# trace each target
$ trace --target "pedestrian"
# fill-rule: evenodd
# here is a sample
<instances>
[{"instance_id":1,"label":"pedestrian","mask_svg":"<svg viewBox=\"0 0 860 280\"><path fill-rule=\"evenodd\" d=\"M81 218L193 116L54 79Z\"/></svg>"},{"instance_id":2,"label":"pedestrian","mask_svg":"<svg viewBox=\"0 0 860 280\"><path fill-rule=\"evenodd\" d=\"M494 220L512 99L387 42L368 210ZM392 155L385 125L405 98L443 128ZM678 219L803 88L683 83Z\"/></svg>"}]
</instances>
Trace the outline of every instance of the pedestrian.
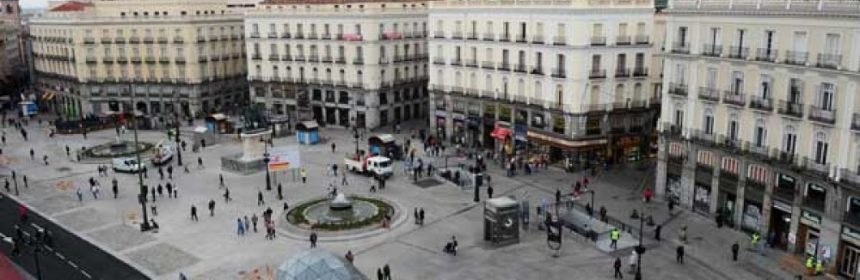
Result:
<instances>
[{"instance_id":1,"label":"pedestrian","mask_svg":"<svg viewBox=\"0 0 860 280\"><path fill-rule=\"evenodd\" d=\"M43 159L44 165L47 165L45 166L49 165L48 159L48 155L47 154L43 156Z\"/></svg>"},{"instance_id":2,"label":"pedestrian","mask_svg":"<svg viewBox=\"0 0 860 280\"><path fill-rule=\"evenodd\" d=\"M191 219L194 221L198 221L197 210L196 206L192 205L191 208Z\"/></svg>"},{"instance_id":3,"label":"pedestrian","mask_svg":"<svg viewBox=\"0 0 860 280\"><path fill-rule=\"evenodd\" d=\"M684 252L684 247L685 246L681 245L677 247L676 252L676 262L683 264Z\"/></svg>"},{"instance_id":4,"label":"pedestrian","mask_svg":"<svg viewBox=\"0 0 860 280\"><path fill-rule=\"evenodd\" d=\"M310 237L310 247L312 248L316 248L317 238L318 238L316 232L311 232Z\"/></svg>"},{"instance_id":5,"label":"pedestrian","mask_svg":"<svg viewBox=\"0 0 860 280\"><path fill-rule=\"evenodd\" d=\"M166 185L167 193L168 191L169 198L173 196L173 190L174 192L173 186L174 185L168 182ZM159 185L160 187L160 184Z\"/></svg>"},{"instance_id":6,"label":"pedestrian","mask_svg":"<svg viewBox=\"0 0 860 280\"><path fill-rule=\"evenodd\" d=\"M35 152L33 148L30 148L29 154L30 153L31 160L35 160Z\"/></svg>"},{"instance_id":7,"label":"pedestrian","mask_svg":"<svg viewBox=\"0 0 860 280\"><path fill-rule=\"evenodd\" d=\"M118 197L118 186L115 180L114 180L112 184L112 192L115 199L119 198Z\"/></svg>"},{"instance_id":8,"label":"pedestrian","mask_svg":"<svg viewBox=\"0 0 860 280\"><path fill-rule=\"evenodd\" d=\"M346 172L343 172L341 185L344 186L348 186L347 175L346 177Z\"/></svg>"},{"instance_id":9,"label":"pedestrian","mask_svg":"<svg viewBox=\"0 0 860 280\"><path fill-rule=\"evenodd\" d=\"M160 184L157 185L157 190L159 197L163 197L163 186Z\"/></svg>"},{"instance_id":10,"label":"pedestrian","mask_svg":"<svg viewBox=\"0 0 860 280\"><path fill-rule=\"evenodd\" d=\"M610 233L611 242L610 247L613 249L617 249L617 243L620 238L621 234L620 230L618 228L614 228Z\"/></svg>"},{"instance_id":11,"label":"pedestrian","mask_svg":"<svg viewBox=\"0 0 860 280\"><path fill-rule=\"evenodd\" d=\"M155 203L151 203L153 204L150 204L150 208L151 208L150 210L153 216L157 216L157 205Z\"/></svg>"},{"instance_id":12,"label":"pedestrian","mask_svg":"<svg viewBox=\"0 0 860 280\"><path fill-rule=\"evenodd\" d=\"M277 188L278 199L281 200L285 199L283 197L282 187L281 183L278 183Z\"/></svg>"},{"instance_id":13,"label":"pedestrian","mask_svg":"<svg viewBox=\"0 0 860 280\"><path fill-rule=\"evenodd\" d=\"M215 202L214 200L210 199L209 204L208 202L208 207L210 212L210 216L214 216Z\"/></svg>"},{"instance_id":14,"label":"pedestrian","mask_svg":"<svg viewBox=\"0 0 860 280\"><path fill-rule=\"evenodd\" d=\"M352 263L354 262L354 256L350 249L348 251L345 256L345 259Z\"/></svg>"},{"instance_id":15,"label":"pedestrian","mask_svg":"<svg viewBox=\"0 0 860 280\"><path fill-rule=\"evenodd\" d=\"M242 236L244 235L244 225L241 219L242 218L237 218L237 235Z\"/></svg>"},{"instance_id":16,"label":"pedestrian","mask_svg":"<svg viewBox=\"0 0 860 280\"><path fill-rule=\"evenodd\" d=\"M488 198L491 199L493 198L493 191L494 191L492 186L490 185L488 185L487 190Z\"/></svg>"},{"instance_id":17,"label":"pedestrian","mask_svg":"<svg viewBox=\"0 0 860 280\"><path fill-rule=\"evenodd\" d=\"M223 195L224 197L225 203L229 202L231 200L230 196L230 192L228 188L225 187L225 191Z\"/></svg>"},{"instance_id":18,"label":"pedestrian","mask_svg":"<svg viewBox=\"0 0 860 280\"><path fill-rule=\"evenodd\" d=\"M91 192L94 198L94 199L98 199L98 195L100 191L97 185L93 185L92 187L91 185Z\"/></svg>"},{"instance_id":19,"label":"pedestrian","mask_svg":"<svg viewBox=\"0 0 860 280\"><path fill-rule=\"evenodd\" d=\"M731 247L732 256L732 260L735 261L739 260L738 259L739 249L739 245L736 241Z\"/></svg>"},{"instance_id":20,"label":"pedestrian","mask_svg":"<svg viewBox=\"0 0 860 280\"><path fill-rule=\"evenodd\" d=\"M159 166L158 168L159 180L164 180L164 171L163 167Z\"/></svg>"},{"instance_id":21,"label":"pedestrian","mask_svg":"<svg viewBox=\"0 0 860 280\"><path fill-rule=\"evenodd\" d=\"M223 188L225 187L224 179L222 174L219 174L219 177L220 187Z\"/></svg>"},{"instance_id":22,"label":"pedestrian","mask_svg":"<svg viewBox=\"0 0 860 280\"><path fill-rule=\"evenodd\" d=\"M662 225L657 225L655 229L655 240L659 242L661 239L660 234L661 236Z\"/></svg>"},{"instance_id":23,"label":"pedestrian","mask_svg":"<svg viewBox=\"0 0 860 280\"><path fill-rule=\"evenodd\" d=\"M561 193L560 189L557 188L556 192L555 193L555 197L556 205L560 205L561 199Z\"/></svg>"},{"instance_id":24,"label":"pedestrian","mask_svg":"<svg viewBox=\"0 0 860 280\"><path fill-rule=\"evenodd\" d=\"M70 148L67 144L65 147L65 152L66 150L67 157L70 157Z\"/></svg>"},{"instance_id":25,"label":"pedestrian","mask_svg":"<svg viewBox=\"0 0 860 280\"><path fill-rule=\"evenodd\" d=\"M170 166L167 167L168 177L169 179L173 179L172 176L173 172L173 168L171 164Z\"/></svg>"},{"instance_id":26,"label":"pedestrian","mask_svg":"<svg viewBox=\"0 0 860 280\"><path fill-rule=\"evenodd\" d=\"M244 217L244 228L246 231L250 229L250 225L248 216L246 214Z\"/></svg>"},{"instance_id":27,"label":"pedestrian","mask_svg":"<svg viewBox=\"0 0 860 280\"><path fill-rule=\"evenodd\" d=\"M256 214L252 214L251 220L252 222L253 230L256 234L257 230L258 216Z\"/></svg>"},{"instance_id":28,"label":"pedestrian","mask_svg":"<svg viewBox=\"0 0 860 280\"><path fill-rule=\"evenodd\" d=\"M623 275L621 272L621 266L622 266L620 258L616 257L615 261L613 265L614 271L614 279L623 279Z\"/></svg>"},{"instance_id":29,"label":"pedestrian","mask_svg":"<svg viewBox=\"0 0 860 280\"><path fill-rule=\"evenodd\" d=\"M681 241L682 242L686 244L687 242L687 227L685 224L681 229L679 234L679 238Z\"/></svg>"},{"instance_id":30,"label":"pedestrian","mask_svg":"<svg viewBox=\"0 0 860 280\"><path fill-rule=\"evenodd\" d=\"M203 163L203 161L201 157L198 157L197 161L198 163L198 169L202 169L204 168Z\"/></svg>"},{"instance_id":31,"label":"pedestrian","mask_svg":"<svg viewBox=\"0 0 860 280\"><path fill-rule=\"evenodd\" d=\"M83 203L82 202L82 200L83 196L82 191L80 187L79 186L76 190L76 194L78 198L79 202ZM7 182L7 190L8 188L8 180ZM8 193L8 190L7 191Z\"/></svg>"},{"instance_id":32,"label":"pedestrian","mask_svg":"<svg viewBox=\"0 0 860 280\"><path fill-rule=\"evenodd\" d=\"M286 212L289 208L289 206L287 202L285 201L284 200L283 207L283 211Z\"/></svg>"},{"instance_id":33,"label":"pedestrian","mask_svg":"<svg viewBox=\"0 0 860 280\"><path fill-rule=\"evenodd\" d=\"M333 141L331 144L331 149L332 153L334 153L336 149L336 145Z\"/></svg>"},{"instance_id":34,"label":"pedestrian","mask_svg":"<svg viewBox=\"0 0 860 280\"><path fill-rule=\"evenodd\" d=\"M264 198L263 200L263 195L261 191L258 191L258 206L265 205Z\"/></svg>"},{"instance_id":35,"label":"pedestrian","mask_svg":"<svg viewBox=\"0 0 860 280\"><path fill-rule=\"evenodd\" d=\"M377 279L380 280L384 280L384 276L380 267L379 269L378 267L377 272Z\"/></svg>"},{"instance_id":36,"label":"pedestrian","mask_svg":"<svg viewBox=\"0 0 860 280\"><path fill-rule=\"evenodd\" d=\"M28 188L28 179L26 175L23 176L23 181L25 188Z\"/></svg>"},{"instance_id":37,"label":"pedestrian","mask_svg":"<svg viewBox=\"0 0 860 280\"><path fill-rule=\"evenodd\" d=\"M651 198L653 194L653 193L650 187L646 187L644 191L643 192L643 199L645 203L650 203Z\"/></svg>"},{"instance_id":38,"label":"pedestrian","mask_svg":"<svg viewBox=\"0 0 860 280\"><path fill-rule=\"evenodd\" d=\"M674 206L675 202L674 199L671 197L669 197L668 206L669 214L671 215L675 205Z\"/></svg>"},{"instance_id":39,"label":"pedestrian","mask_svg":"<svg viewBox=\"0 0 860 280\"><path fill-rule=\"evenodd\" d=\"M305 168L301 168L300 171L300 175L302 179L302 183L305 184L307 181L307 172Z\"/></svg>"},{"instance_id":40,"label":"pedestrian","mask_svg":"<svg viewBox=\"0 0 860 280\"><path fill-rule=\"evenodd\" d=\"M179 189L178 185L174 185L173 190L173 198L178 198L178 189Z\"/></svg>"},{"instance_id":41,"label":"pedestrian","mask_svg":"<svg viewBox=\"0 0 860 280\"><path fill-rule=\"evenodd\" d=\"M632 250L632 252L630 256L628 261L631 273L635 271L638 261L638 252L637 254L636 250Z\"/></svg>"},{"instance_id":42,"label":"pedestrian","mask_svg":"<svg viewBox=\"0 0 860 280\"><path fill-rule=\"evenodd\" d=\"M423 208L420 208L419 211L419 224L422 225L424 224L425 213Z\"/></svg>"},{"instance_id":43,"label":"pedestrian","mask_svg":"<svg viewBox=\"0 0 860 280\"><path fill-rule=\"evenodd\" d=\"M391 274L390 269L388 264L386 263L383 267L383 273L386 280L391 280Z\"/></svg>"}]
</instances>

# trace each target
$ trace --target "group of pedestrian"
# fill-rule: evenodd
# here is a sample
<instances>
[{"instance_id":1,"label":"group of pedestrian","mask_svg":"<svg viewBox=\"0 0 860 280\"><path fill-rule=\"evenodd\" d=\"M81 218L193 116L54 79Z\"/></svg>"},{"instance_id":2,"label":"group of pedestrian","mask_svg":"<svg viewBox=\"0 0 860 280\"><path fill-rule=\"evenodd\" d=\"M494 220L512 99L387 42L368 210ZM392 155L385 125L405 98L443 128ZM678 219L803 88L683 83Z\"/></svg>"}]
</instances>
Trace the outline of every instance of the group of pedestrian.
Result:
<instances>
[{"instance_id":1,"label":"group of pedestrian","mask_svg":"<svg viewBox=\"0 0 860 280\"><path fill-rule=\"evenodd\" d=\"M98 170L99 177L108 177L109 175L109 166L100 164L97 167L97 172Z\"/></svg>"},{"instance_id":2,"label":"group of pedestrian","mask_svg":"<svg viewBox=\"0 0 860 280\"><path fill-rule=\"evenodd\" d=\"M423 226L424 224L425 212L423 208L416 208L418 207L414 208L414 214L415 224Z\"/></svg>"},{"instance_id":3,"label":"group of pedestrian","mask_svg":"<svg viewBox=\"0 0 860 280\"><path fill-rule=\"evenodd\" d=\"M380 280L391 280L391 273L390 268L388 264L385 264L382 268L378 268L377 271L377 279Z\"/></svg>"}]
</instances>

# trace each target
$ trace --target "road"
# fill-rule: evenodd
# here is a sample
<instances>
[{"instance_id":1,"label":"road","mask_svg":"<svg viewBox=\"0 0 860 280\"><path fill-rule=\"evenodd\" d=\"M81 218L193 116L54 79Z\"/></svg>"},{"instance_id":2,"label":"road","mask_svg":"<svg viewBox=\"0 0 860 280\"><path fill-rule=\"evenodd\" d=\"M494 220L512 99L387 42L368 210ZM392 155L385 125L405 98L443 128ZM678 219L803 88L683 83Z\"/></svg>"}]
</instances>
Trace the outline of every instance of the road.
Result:
<instances>
[{"instance_id":1,"label":"road","mask_svg":"<svg viewBox=\"0 0 860 280\"><path fill-rule=\"evenodd\" d=\"M28 211L29 220L23 229L30 235L35 233L36 229L33 224L44 228L53 234L53 248L47 247L39 257L42 279L49 280L55 279L60 280L118 279L149 279L144 275L124 262L109 254L85 240L52 223L36 213ZM18 223L18 204L13 200L4 196L0 196L0 213L4 213L0 218L0 234L7 236L15 236L14 226ZM0 250L13 261L33 275L37 275L34 254L34 246L23 246L21 251L22 255L17 257L11 257L11 245L4 242Z\"/></svg>"}]
</instances>

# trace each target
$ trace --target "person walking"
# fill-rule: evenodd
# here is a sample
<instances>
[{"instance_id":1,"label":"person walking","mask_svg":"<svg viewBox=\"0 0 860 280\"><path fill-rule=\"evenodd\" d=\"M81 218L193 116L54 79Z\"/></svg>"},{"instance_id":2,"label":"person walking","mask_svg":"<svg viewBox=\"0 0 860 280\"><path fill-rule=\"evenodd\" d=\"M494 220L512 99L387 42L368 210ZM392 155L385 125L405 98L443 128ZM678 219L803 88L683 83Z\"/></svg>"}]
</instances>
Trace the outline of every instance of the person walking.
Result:
<instances>
[{"instance_id":1,"label":"person walking","mask_svg":"<svg viewBox=\"0 0 860 280\"><path fill-rule=\"evenodd\" d=\"M83 194L81 189L79 186L76 190L76 194L78 199L81 204L82 202ZM8 188L8 180L7 182L7 190ZM8 193L8 190L7 191Z\"/></svg>"},{"instance_id":2,"label":"person walking","mask_svg":"<svg viewBox=\"0 0 860 280\"><path fill-rule=\"evenodd\" d=\"M250 226L249 219L247 215L245 215L244 218L244 229L247 230L245 231L250 230Z\"/></svg>"},{"instance_id":3,"label":"person walking","mask_svg":"<svg viewBox=\"0 0 860 280\"><path fill-rule=\"evenodd\" d=\"M201 157L198 157L197 161L198 163L198 169L202 169L204 168L203 163L203 161Z\"/></svg>"},{"instance_id":4,"label":"person walking","mask_svg":"<svg viewBox=\"0 0 860 280\"><path fill-rule=\"evenodd\" d=\"M348 186L347 175L346 177L346 172L343 172L342 175L341 185L344 186Z\"/></svg>"},{"instance_id":5,"label":"person walking","mask_svg":"<svg viewBox=\"0 0 860 280\"><path fill-rule=\"evenodd\" d=\"M220 188L224 188L225 186L223 174L219 174L219 178Z\"/></svg>"},{"instance_id":6,"label":"person walking","mask_svg":"<svg viewBox=\"0 0 860 280\"><path fill-rule=\"evenodd\" d=\"M309 239L310 239L310 248L316 248L317 238L318 238L316 232L311 232Z\"/></svg>"},{"instance_id":7,"label":"person walking","mask_svg":"<svg viewBox=\"0 0 860 280\"><path fill-rule=\"evenodd\" d=\"M682 243L686 244L687 242L687 227L685 224L681 229L679 234L679 238Z\"/></svg>"},{"instance_id":8,"label":"person walking","mask_svg":"<svg viewBox=\"0 0 860 280\"><path fill-rule=\"evenodd\" d=\"M196 206L192 205L191 208L191 219L194 221L198 221L197 210Z\"/></svg>"},{"instance_id":9,"label":"person walking","mask_svg":"<svg viewBox=\"0 0 860 280\"><path fill-rule=\"evenodd\" d=\"M258 206L265 205L265 204L262 192L260 191L258 191Z\"/></svg>"},{"instance_id":10,"label":"person walking","mask_svg":"<svg viewBox=\"0 0 860 280\"><path fill-rule=\"evenodd\" d=\"M492 199L493 198L493 194L494 190L492 186L490 185L488 185L487 190L487 194L489 199Z\"/></svg>"},{"instance_id":11,"label":"person walking","mask_svg":"<svg viewBox=\"0 0 860 280\"><path fill-rule=\"evenodd\" d=\"M303 184L306 184L307 180L307 172L305 168L301 168L300 170L300 174L302 181Z\"/></svg>"},{"instance_id":12,"label":"person walking","mask_svg":"<svg viewBox=\"0 0 860 280\"><path fill-rule=\"evenodd\" d=\"M24 174L23 179L24 187L27 188L29 188L28 183L28 177L25 175Z\"/></svg>"},{"instance_id":13,"label":"person walking","mask_svg":"<svg viewBox=\"0 0 860 280\"><path fill-rule=\"evenodd\" d=\"M380 280L384 280L384 276L381 268L378 268L377 271L377 279Z\"/></svg>"},{"instance_id":14,"label":"person walking","mask_svg":"<svg viewBox=\"0 0 860 280\"><path fill-rule=\"evenodd\" d=\"M243 222L242 222L241 218L237 218L237 235L239 236L243 236L245 231Z\"/></svg>"},{"instance_id":15,"label":"person walking","mask_svg":"<svg viewBox=\"0 0 860 280\"><path fill-rule=\"evenodd\" d=\"M173 190L173 198L178 198L178 192L179 188L178 185L174 185Z\"/></svg>"},{"instance_id":16,"label":"person walking","mask_svg":"<svg viewBox=\"0 0 860 280\"><path fill-rule=\"evenodd\" d=\"M164 180L164 172L163 167L159 166L158 171L159 176L159 180Z\"/></svg>"},{"instance_id":17,"label":"person walking","mask_svg":"<svg viewBox=\"0 0 860 280\"><path fill-rule=\"evenodd\" d=\"M168 193L169 198L174 197L174 191L173 184L169 183L167 184L166 185L166 189Z\"/></svg>"},{"instance_id":18,"label":"person walking","mask_svg":"<svg viewBox=\"0 0 860 280\"><path fill-rule=\"evenodd\" d=\"M231 200L230 196L230 192L228 187L227 189L225 186L225 191L223 195L225 202L226 203L230 201Z\"/></svg>"},{"instance_id":19,"label":"person walking","mask_svg":"<svg viewBox=\"0 0 860 280\"><path fill-rule=\"evenodd\" d=\"M114 178L114 181L112 183L112 192L115 199L119 198L118 197L118 185L116 180Z\"/></svg>"},{"instance_id":20,"label":"person walking","mask_svg":"<svg viewBox=\"0 0 860 280\"><path fill-rule=\"evenodd\" d=\"M739 249L739 245L736 241L731 247L732 256L732 260L735 261L739 260L738 259Z\"/></svg>"},{"instance_id":21,"label":"person walking","mask_svg":"<svg viewBox=\"0 0 860 280\"><path fill-rule=\"evenodd\" d=\"M684 247L685 246L681 245L677 247L676 252L676 262L682 264L685 262L683 261L684 255Z\"/></svg>"},{"instance_id":22,"label":"person walking","mask_svg":"<svg viewBox=\"0 0 860 280\"><path fill-rule=\"evenodd\" d=\"M610 233L610 237L611 241L610 247L613 249L617 249L617 243L620 238L621 234L619 229L618 228L614 228Z\"/></svg>"},{"instance_id":23,"label":"person walking","mask_svg":"<svg viewBox=\"0 0 860 280\"><path fill-rule=\"evenodd\" d=\"M621 271L621 265L622 267L621 259L617 257L614 262L613 266L614 270L614 279L623 279L623 275Z\"/></svg>"},{"instance_id":24,"label":"person walking","mask_svg":"<svg viewBox=\"0 0 860 280\"><path fill-rule=\"evenodd\" d=\"M170 179L174 179L172 178L173 170L173 166L171 165L170 164L167 168L168 178Z\"/></svg>"},{"instance_id":25,"label":"person walking","mask_svg":"<svg viewBox=\"0 0 860 280\"><path fill-rule=\"evenodd\" d=\"M391 273L389 265L386 263L383 267L383 273L386 280L391 280Z\"/></svg>"},{"instance_id":26,"label":"person walking","mask_svg":"<svg viewBox=\"0 0 860 280\"><path fill-rule=\"evenodd\" d=\"M336 150L336 145L333 141L331 144L331 150L333 154Z\"/></svg>"},{"instance_id":27,"label":"person walking","mask_svg":"<svg viewBox=\"0 0 860 280\"><path fill-rule=\"evenodd\" d=\"M345 256L345 259L352 263L354 262L354 256L350 249L348 251Z\"/></svg>"},{"instance_id":28,"label":"person walking","mask_svg":"<svg viewBox=\"0 0 860 280\"><path fill-rule=\"evenodd\" d=\"M419 211L419 224L422 225L424 224L424 221L425 213L423 208L420 208Z\"/></svg>"},{"instance_id":29,"label":"person walking","mask_svg":"<svg viewBox=\"0 0 860 280\"><path fill-rule=\"evenodd\" d=\"M284 199L283 196L282 186L281 183L278 183L277 188L277 193L279 201Z\"/></svg>"},{"instance_id":30,"label":"person walking","mask_svg":"<svg viewBox=\"0 0 860 280\"><path fill-rule=\"evenodd\" d=\"M258 216L254 213L251 218L253 229L253 230L256 234L257 230Z\"/></svg>"},{"instance_id":31,"label":"person walking","mask_svg":"<svg viewBox=\"0 0 860 280\"><path fill-rule=\"evenodd\" d=\"M215 202L214 200L210 199L210 200L208 204L208 208L210 212L210 217L214 216Z\"/></svg>"},{"instance_id":32,"label":"person walking","mask_svg":"<svg viewBox=\"0 0 860 280\"><path fill-rule=\"evenodd\" d=\"M160 184L158 184L157 187L158 196L161 197L163 197L163 186ZM170 194L169 195L170 197Z\"/></svg>"}]
</instances>

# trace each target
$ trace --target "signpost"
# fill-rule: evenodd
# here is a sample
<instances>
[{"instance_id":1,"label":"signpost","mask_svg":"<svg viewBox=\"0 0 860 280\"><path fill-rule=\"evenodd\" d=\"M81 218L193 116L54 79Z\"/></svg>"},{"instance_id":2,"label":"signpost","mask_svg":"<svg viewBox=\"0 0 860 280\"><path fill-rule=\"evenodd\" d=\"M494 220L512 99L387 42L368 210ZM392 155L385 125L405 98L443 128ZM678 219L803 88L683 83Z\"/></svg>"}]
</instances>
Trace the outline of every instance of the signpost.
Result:
<instances>
[{"instance_id":1,"label":"signpost","mask_svg":"<svg viewBox=\"0 0 860 280\"><path fill-rule=\"evenodd\" d=\"M279 171L283 171L301 168L301 159L300 152L297 146L287 146L285 147L280 147L274 148L269 151L270 156L269 157L268 168L272 171L278 172Z\"/></svg>"}]
</instances>

